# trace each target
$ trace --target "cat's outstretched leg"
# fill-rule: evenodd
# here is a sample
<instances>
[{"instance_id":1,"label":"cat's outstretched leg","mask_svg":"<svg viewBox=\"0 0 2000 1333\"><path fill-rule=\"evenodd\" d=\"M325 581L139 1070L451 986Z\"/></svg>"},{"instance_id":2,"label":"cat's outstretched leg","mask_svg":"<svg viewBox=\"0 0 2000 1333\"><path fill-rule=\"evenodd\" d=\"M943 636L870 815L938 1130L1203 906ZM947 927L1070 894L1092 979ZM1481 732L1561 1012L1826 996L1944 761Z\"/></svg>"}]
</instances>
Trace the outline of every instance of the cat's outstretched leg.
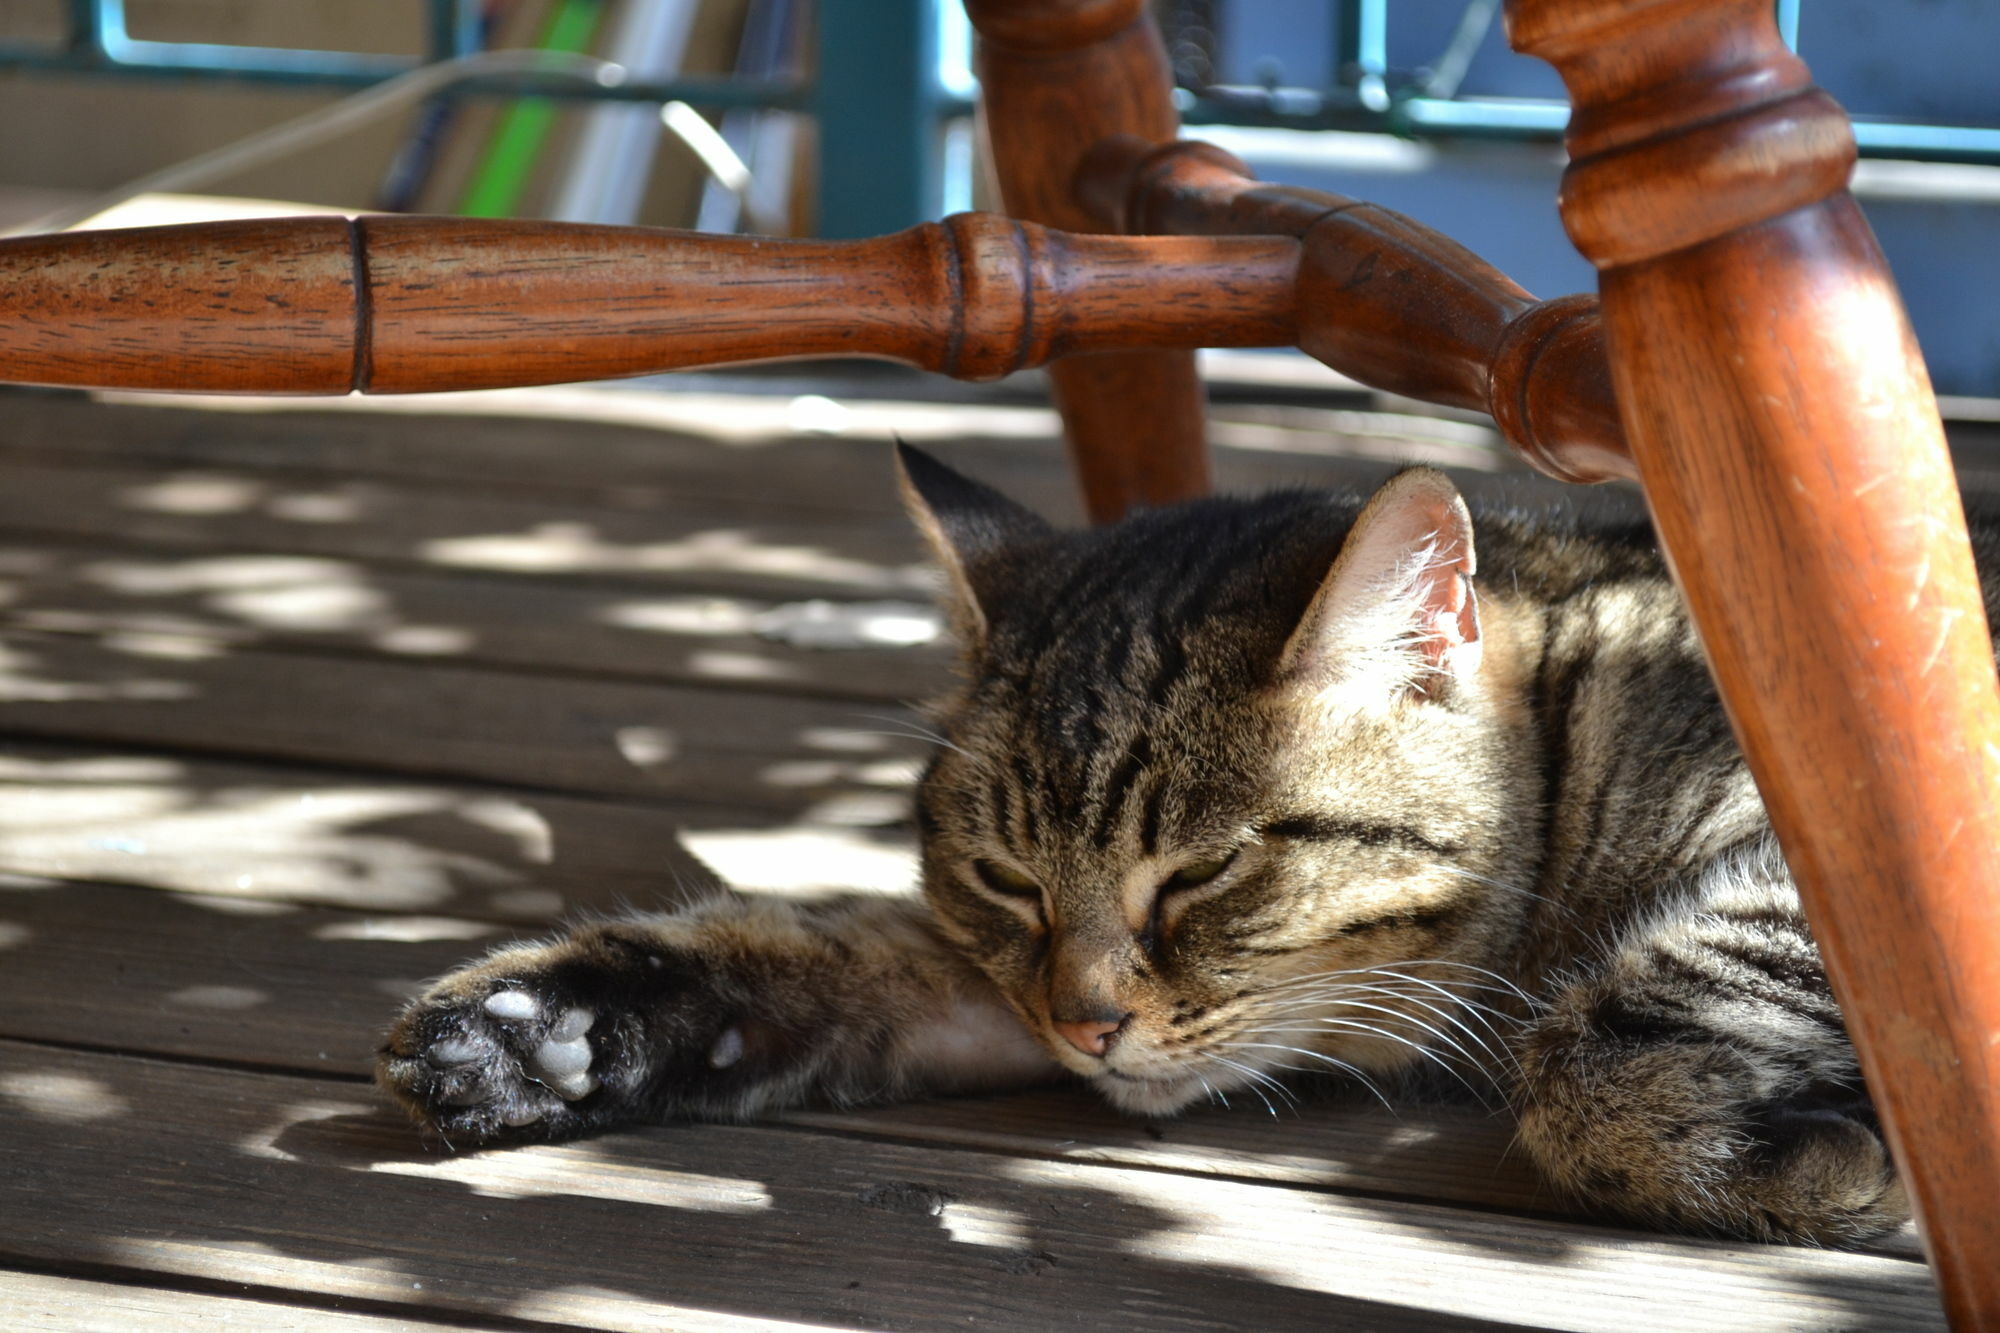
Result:
<instances>
[{"instance_id":1,"label":"cat's outstretched leg","mask_svg":"<svg viewBox=\"0 0 2000 1333\"><path fill-rule=\"evenodd\" d=\"M1628 930L1601 969L1560 989L1525 1035L1516 1097L1522 1141L1553 1180L1581 1200L1661 1228L1824 1245L1852 1244L1898 1226L1910 1216L1793 890L1774 848L1712 867L1687 897Z\"/></svg>"},{"instance_id":2,"label":"cat's outstretched leg","mask_svg":"<svg viewBox=\"0 0 2000 1333\"><path fill-rule=\"evenodd\" d=\"M726 897L677 913L578 927L550 943L508 946L434 984L400 1015L378 1060L377 1080L426 1128L454 1147L566 1137L622 1121L673 1116L736 1118L807 1101L842 1102L1024 1084L1059 1072L983 979L937 936L919 899L857 896L819 905Z\"/></svg>"}]
</instances>

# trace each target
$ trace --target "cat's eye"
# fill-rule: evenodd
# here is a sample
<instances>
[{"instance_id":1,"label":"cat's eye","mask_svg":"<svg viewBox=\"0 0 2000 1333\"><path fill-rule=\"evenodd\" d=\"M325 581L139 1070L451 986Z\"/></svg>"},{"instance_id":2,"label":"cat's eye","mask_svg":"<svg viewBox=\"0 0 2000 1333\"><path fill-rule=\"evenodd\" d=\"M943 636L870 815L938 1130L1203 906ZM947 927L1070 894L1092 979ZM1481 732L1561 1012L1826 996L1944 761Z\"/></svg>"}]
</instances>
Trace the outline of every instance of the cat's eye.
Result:
<instances>
[{"instance_id":1,"label":"cat's eye","mask_svg":"<svg viewBox=\"0 0 2000 1333\"><path fill-rule=\"evenodd\" d=\"M1161 892L1169 892L1197 887L1217 878L1232 865L1237 854L1234 850L1224 855L1206 859L1183 866L1168 877L1161 885Z\"/></svg>"},{"instance_id":2,"label":"cat's eye","mask_svg":"<svg viewBox=\"0 0 2000 1333\"><path fill-rule=\"evenodd\" d=\"M1041 898L1041 886L1032 878L1004 864L981 859L973 862L975 872L986 887L997 894L1010 897L1030 899L1038 903Z\"/></svg>"}]
</instances>

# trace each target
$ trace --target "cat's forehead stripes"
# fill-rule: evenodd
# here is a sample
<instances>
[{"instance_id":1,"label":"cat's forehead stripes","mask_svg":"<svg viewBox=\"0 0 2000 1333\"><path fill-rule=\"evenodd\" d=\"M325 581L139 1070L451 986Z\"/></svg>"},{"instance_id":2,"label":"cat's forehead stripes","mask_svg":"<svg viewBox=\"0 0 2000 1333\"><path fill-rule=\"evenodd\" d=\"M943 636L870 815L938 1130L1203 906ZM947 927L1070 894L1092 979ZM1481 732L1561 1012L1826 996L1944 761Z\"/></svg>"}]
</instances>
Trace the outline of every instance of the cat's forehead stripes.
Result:
<instances>
[{"instance_id":1,"label":"cat's forehead stripes","mask_svg":"<svg viewBox=\"0 0 2000 1333\"><path fill-rule=\"evenodd\" d=\"M1451 857L1466 850L1461 842L1433 835L1412 824L1359 818L1348 818L1315 813L1294 813L1261 824L1258 831L1263 836L1316 841L1355 843L1364 846L1394 846L1438 857Z\"/></svg>"}]
</instances>

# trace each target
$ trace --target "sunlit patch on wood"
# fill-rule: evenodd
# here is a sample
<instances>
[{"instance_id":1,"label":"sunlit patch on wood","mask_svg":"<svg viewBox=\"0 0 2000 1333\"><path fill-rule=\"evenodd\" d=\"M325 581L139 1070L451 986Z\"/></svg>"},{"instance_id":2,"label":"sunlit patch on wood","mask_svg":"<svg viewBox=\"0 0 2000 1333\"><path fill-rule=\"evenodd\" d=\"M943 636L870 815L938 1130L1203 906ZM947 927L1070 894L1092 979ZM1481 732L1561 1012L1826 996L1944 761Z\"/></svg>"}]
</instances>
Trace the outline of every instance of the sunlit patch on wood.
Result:
<instances>
[{"instance_id":1,"label":"sunlit patch on wood","mask_svg":"<svg viewBox=\"0 0 2000 1333\"><path fill-rule=\"evenodd\" d=\"M82 1123L127 1114L131 1109L129 1102L100 1080L76 1073L27 1071L0 1075L0 1096L15 1112L48 1121Z\"/></svg>"}]
</instances>

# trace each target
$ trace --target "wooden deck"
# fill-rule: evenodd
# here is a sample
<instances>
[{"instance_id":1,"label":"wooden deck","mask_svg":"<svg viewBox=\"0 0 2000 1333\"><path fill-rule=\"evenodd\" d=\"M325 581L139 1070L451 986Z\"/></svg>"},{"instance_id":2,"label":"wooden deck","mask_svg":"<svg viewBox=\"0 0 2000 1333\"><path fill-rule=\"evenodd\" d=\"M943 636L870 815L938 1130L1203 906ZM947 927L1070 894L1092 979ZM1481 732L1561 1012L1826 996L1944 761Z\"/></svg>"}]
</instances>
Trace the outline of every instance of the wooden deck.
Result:
<instances>
[{"instance_id":1,"label":"wooden deck","mask_svg":"<svg viewBox=\"0 0 2000 1333\"><path fill-rule=\"evenodd\" d=\"M896 431L1061 517L1075 514L1049 414L1025 400L902 402L714 392L557 391L399 404L226 408L0 392L0 1084L0 1324L31 1329L746 1328L1916 1329L1942 1326L1929 1276L1908 1234L1857 1254L1675 1240L1568 1218L1508 1149L1509 1126L1469 1111L1382 1108L1334 1097L1276 1115L1241 1100L1156 1125L1120 1119L1073 1091L786 1117L750 1127L661 1125L563 1146L455 1156L429 1154L366 1079L383 1024L417 980L570 913L663 903L713 870L753 890L906 886L912 874L903 799L917 753L898 725L944 672L941 650L923 643L925 583L891 490L885 441ZM1332 402L1219 406L1223 484L1374 479L1403 457L1462 465L1469 484L1551 495L1488 452L1476 427ZM850 646L805 646L832 627Z\"/></svg>"}]
</instances>

